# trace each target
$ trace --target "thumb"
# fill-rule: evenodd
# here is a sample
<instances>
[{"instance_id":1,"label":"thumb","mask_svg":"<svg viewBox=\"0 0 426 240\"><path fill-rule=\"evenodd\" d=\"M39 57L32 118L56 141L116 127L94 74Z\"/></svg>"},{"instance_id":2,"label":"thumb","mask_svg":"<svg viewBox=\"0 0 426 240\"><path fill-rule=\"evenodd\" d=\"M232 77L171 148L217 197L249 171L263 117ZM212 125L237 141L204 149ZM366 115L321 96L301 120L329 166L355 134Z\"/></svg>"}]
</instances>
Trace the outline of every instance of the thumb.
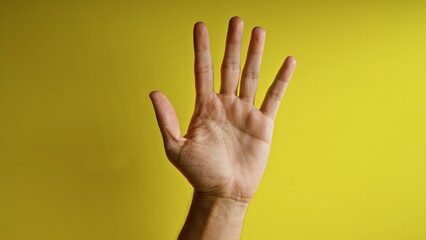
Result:
<instances>
[{"instance_id":1,"label":"thumb","mask_svg":"<svg viewBox=\"0 0 426 240\"><path fill-rule=\"evenodd\" d=\"M180 140L181 136L178 118L174 109L170 102L167 98L163 93L157 91L153 91L149 95L153 105L155 112L157 121L162 135L167 156L174 159L178 152L178 141Z\"/></svg>"}]
</instances>

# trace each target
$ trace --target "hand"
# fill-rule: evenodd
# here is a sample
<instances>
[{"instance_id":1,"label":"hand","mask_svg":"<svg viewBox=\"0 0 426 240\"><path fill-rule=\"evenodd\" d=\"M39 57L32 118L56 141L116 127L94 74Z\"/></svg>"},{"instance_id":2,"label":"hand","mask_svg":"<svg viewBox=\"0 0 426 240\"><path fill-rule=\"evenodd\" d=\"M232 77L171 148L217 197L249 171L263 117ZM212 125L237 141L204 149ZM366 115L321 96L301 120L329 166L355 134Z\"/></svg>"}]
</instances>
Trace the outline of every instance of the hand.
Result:
<instances>
[{"instance_id":1,"label":"hand","mask_svg":"<svg viewBox=\"0 0 426 240\"><path fill-rule=\"evenodd\" d=\"M264 172L269 154L275 117L281 100L296 65L295 58L287 57L267 93L259 110L255 107L254 103L265 37L265 30L260 27L255 27L252 31L246 62L242 72L239 93L237 91L240 75L240 52L243 28L243 21L239 17L235 17L230 20L226 44L226 48L221 70L221 85L219 94L214 92L213 73L213 66L211 57L208 31L204 23L200 22L196 23L194 27L195 73L196 96L195 109L186 135L181 135L177 116L171 104L161 92L152 92L150 95L162 135L166 152L168 158L193 186L196 193L248 203L252 198Z\"/></svg>"}]
</instances>

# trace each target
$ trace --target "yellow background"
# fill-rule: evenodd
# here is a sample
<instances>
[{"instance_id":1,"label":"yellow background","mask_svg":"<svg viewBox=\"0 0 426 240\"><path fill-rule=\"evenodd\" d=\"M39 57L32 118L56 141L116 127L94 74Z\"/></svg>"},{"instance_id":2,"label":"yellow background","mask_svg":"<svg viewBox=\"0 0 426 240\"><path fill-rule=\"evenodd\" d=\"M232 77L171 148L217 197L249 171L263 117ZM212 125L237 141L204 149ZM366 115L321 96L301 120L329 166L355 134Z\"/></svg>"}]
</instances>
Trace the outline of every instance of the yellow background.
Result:
<instances>
[{"instance_id":1,"label":"yellow background","mask_svg":"<svg viewBox=\"0 0 426 240\"><path fill-rule=\"evenodd\" d=\"M274 140L267 170L248 212L243 232L243 239L342 240L360 239L413 240L426 239L426 120L426 5L424 1L164 1L34 1L0 0L0 239L175 239L182 225L191 200L191 187L166 159L148 93L153 90L164 91L176 108L184 132L192 114L194 98L192 27L196 21L203 20L209 28L216 75L223 55L228 19L237 14L245 20L243 53L244 58L251 28L259 24L267 30L267 36L257 101L258 105L285 56L293 54L299 62L277 117Z\"/></svg>"}]
</instances>

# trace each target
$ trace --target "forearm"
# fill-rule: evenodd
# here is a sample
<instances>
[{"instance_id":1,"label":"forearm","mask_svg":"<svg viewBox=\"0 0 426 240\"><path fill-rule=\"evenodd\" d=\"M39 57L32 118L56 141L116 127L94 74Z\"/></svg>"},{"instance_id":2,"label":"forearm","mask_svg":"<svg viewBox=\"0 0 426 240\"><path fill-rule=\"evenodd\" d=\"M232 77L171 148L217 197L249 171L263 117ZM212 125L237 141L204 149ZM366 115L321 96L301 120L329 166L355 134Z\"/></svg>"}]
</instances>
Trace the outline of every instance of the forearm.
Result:
<instances>
[{"instance_id":1,"label":"forearm","mask_svg":"<svg viewBox=\"0 0 426 240\"><path fill-rule=\"evenodd\" d=\"M213 239L229 240L240 239L240 237L246 211L248 206L248 202L242 202L228 198L213 197L202 193L194 192L194 194L189 213L178 239L180 240L195 239L204 239L208 240Z\"/></svg>"}]
</instances>

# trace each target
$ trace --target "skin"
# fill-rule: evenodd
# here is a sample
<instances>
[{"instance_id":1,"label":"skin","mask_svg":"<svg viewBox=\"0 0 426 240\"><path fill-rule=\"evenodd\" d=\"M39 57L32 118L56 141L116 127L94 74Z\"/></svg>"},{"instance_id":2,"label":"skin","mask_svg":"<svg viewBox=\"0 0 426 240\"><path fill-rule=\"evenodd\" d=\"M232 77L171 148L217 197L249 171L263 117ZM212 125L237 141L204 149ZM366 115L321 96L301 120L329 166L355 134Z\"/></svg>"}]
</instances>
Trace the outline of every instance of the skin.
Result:
<instances>
[{"instance_id":1,"label":"skin","mask_svg":"<svg viewBox=\"0 0 426 240\"><path fill-rule=\"evenodd\" d=\"M269 155L275 118L283 95L296 65L294 57L287 57L278 72L259 109L254 106L255 97L266 32L262 27L253 27L245 65L240 78L240 55L243 27L243 20L234 16L229 22L225 53L221 67L221 85L219 93L214 92L213 66L210 51L209 35L205 23L197 22L194 26L194 46L195 62L194 66L196 93L195 109L186 134L182 137L177 116L171 104L164 94L155 90L150 95L164 143L166 154L171 163L184 175L194 188L194 196L186 222L178 239L239 239L246 210L255 193L264 172ZM238 84L241 85L237 94Z\"/></svg>"}]
</instances>

